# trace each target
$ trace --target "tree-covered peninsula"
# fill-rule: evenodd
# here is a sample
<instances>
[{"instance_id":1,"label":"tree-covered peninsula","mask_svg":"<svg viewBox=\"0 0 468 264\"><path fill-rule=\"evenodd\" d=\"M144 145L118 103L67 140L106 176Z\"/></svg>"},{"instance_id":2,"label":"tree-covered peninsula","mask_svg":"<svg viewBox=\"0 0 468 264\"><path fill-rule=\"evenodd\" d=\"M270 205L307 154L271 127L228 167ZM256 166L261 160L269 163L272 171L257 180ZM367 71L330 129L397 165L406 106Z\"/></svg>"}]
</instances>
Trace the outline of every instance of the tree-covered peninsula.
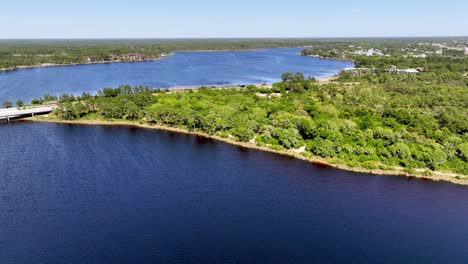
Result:
<instances>
[{"instance_id":1,"label":"tree-covered peninsula","mask_svg":"<svg viewBox=\"0 0 468 264\"><path fill-rule=\"evenodd\" d=\"M466 81L463 77L451 78L451 82L439 81L437 76L430 73L421 73L417 75L401 74L383 74L355 77L351 83L347 78L321 85L314 79L305 78L300 74L284 73L282 82L276 83L270 88L252 85L245 87L206 87L177 91L125 86L102 89L95 97L88 94L75 98L69 95L60 97L60 107L47 120L89 120L126 121L138 124L155 125L178 128L217 136L276 150L291 150L305 157L318 158L333 164L345 164L351 168L360 168L399 171L414 174L421 173L430 176L434 171L455 172L457 178L464 178L468 173L468 97Z\"/></svg>"}]
</instances>

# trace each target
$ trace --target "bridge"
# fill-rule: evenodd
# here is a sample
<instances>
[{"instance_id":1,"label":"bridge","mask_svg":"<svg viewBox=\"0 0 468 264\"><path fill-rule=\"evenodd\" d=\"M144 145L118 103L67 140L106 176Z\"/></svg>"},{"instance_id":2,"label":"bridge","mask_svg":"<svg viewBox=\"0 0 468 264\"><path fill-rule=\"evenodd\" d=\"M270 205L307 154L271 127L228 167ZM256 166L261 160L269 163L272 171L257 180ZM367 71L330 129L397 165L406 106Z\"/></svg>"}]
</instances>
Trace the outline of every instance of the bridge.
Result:
<instances>
[{"instance_id":1,"label":"bridge","mask_svg":"<svg viewBox=\"0 0 468 264\"><path fill-rule=\"evenodd\" d=\"M42 105L44 106L39 106L25 107L20 109L14 108L0 108L0 121L5 121L9 123L11 119L18 119L27 117L31 117L35 115L42 115L47 114L51 112L58 107L56 106L58 105Z\"/></svg>"}]
</instances>

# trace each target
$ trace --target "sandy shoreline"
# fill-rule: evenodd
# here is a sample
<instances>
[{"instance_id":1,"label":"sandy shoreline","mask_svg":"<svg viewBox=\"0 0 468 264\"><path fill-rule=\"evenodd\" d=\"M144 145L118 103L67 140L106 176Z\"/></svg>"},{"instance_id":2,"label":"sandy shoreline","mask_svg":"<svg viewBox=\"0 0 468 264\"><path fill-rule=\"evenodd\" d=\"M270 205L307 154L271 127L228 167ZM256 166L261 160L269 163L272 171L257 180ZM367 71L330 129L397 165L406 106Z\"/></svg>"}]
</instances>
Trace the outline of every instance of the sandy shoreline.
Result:
<instances>
[{"instance_id":1,"label":"sandy shoreline","mask_svg":"<svg viewBox=\"0 0 468 264\"><path fill-rule=\"evenodd\" d=\"M335 60L342 61L353 62L354 64L354 61L353 60L343 59L338 58L326 57L318 55L305 55L303 56L316 58L323 59Z\"/></svg>"},{"instance_id":2,"label":"sandy shoreline","mask_svg":"<svg viewBox=\"0 0 468 264\"><path fill-rule=\"evenodd\" d=\"M259 88L272 88L274 83L270 82L267 82L263 83L257 83L235 84L228 84L218 85L220 84L214 85L210 84L200 85L177 86L170 87L164 87L164 89L167 88L168 91L172 91L174 92L178 91L193 90L198 90L204 87L206 87L212 89L228 89L232 88L234 89L238 89L243 86L254 85L258 87ZM319 77L314 77L318 84L320 85L329 83L334 81L338 79L340 77L336 74L332 75Z\"/></svg>"},{"instance_id":3,"label":"sandy shoreline","mask_svg":"<svg viewBox=\"0 0 468 264\"><path fill-rule=\"evenodd\" d=\"M136 122L126 121L81 120L70 121L66 120L59 120L47 119L47 117L35 117L26 119L27 120L37 122L56 123L67 124L90 125L121 126L129 126L150 129L155 129L200 136L224 142L229 144L268 152L296 158L305 161L342 170L354 172L390 176L401 176L436 181L443 181L461 185L468 185L468 180L458 179L454 176L464 176L455 174L440 172L432 172L433 176L429 176L421 174L412 174L397 170L384 170L376 169L354 168L346 165L330 163L329 161L318 157L310 158L304 156L299 153L289 150L274 150L267 147L263 147L252 143L235 141L231 139L194 131L189 131L185 129L171 127L156 125L150 125Z\"/></svg>"}]
</instances>

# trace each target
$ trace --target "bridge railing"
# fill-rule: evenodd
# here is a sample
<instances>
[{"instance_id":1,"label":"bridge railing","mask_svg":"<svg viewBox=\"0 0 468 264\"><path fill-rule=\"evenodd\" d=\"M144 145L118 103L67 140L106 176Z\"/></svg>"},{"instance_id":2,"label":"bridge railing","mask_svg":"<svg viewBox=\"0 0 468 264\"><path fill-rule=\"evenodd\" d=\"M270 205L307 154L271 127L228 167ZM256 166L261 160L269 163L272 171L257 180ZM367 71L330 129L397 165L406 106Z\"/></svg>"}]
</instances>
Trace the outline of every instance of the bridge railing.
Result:
<instances>
[{"instance_id":1,"label":"bridge railing","mask_svg":"<svg viewBox=\"0 0 468 264\"><path fill-rule=\"evenodd\" d=\"M57 106L55 105L40 105L42 106L37 106L21 108L22 109L12 108L6 108L0 109L0 119L5 119L12 118L25 115L30 115L50 112L57 108Z\"/></svg>"}]
</instances>

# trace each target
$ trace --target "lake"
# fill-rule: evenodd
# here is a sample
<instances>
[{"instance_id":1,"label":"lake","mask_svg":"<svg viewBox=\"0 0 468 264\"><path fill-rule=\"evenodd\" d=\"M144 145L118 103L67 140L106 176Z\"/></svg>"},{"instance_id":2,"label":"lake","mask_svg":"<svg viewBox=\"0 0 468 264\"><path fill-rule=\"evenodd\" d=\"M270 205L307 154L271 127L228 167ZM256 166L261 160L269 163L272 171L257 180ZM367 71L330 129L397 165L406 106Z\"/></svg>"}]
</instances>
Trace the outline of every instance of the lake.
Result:
<instances>
[{"instance_id":1,"label":"lake","mask_svg":"<svg viewBox=\"0 0 468 264\"><path fill-rule=\"evenodd\" d=\"M0 72L0 102L7 100L14 102L19 99L28 102L32 99L40 97L47 93L57 96L64 93L79 95L84 91L94 93L98 90L107 87L115 87L124 84L149 86L155 88L165 88L179 86L209 85L247 84L265 82L269 83L279 81L283 72L302 72L306 76L318 77L331 76L344 68L353 66L353 62L300 56L301 48L278 48L247 51L186 52L175 52L172 56L156 61L99 64L68 66L40 67L7 72Z\"/></svg>"},{"instance_id":2,"label":"lake","mask_svg":"<svg viewBox=\"0 0 468 264\"><path fill-rule=\"evenodd\" d=\"M196 136L163 131L127 127L94 126L18 122L0 126L0 209L0 263L281 263L465 263L468 258L468 191L466 187L443 183L400 177L368 175L337 170L274 154L243 148Z\"/></svg>"}]
</instances>

